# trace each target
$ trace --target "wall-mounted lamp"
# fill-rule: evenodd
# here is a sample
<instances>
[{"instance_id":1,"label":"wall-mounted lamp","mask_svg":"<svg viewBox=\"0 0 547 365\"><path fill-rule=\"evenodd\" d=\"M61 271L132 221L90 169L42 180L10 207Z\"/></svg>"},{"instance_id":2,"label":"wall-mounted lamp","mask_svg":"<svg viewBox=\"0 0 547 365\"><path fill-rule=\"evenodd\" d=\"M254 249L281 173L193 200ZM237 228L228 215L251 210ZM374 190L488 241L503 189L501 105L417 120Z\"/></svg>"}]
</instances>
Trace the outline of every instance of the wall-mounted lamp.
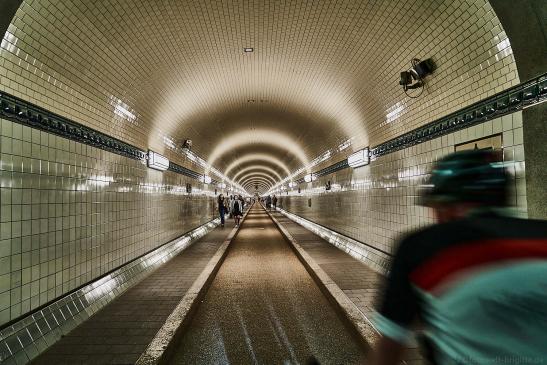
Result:
<instances>
[{"instance_id":1,"label":"wall-mounted lamp","mask_svg":"<svg viewBox=\"0 0 547 365\"><path fill-rule=\"evenodd\" d=\"M370 163L369 148L367 147L354 153L349 156L348 157L347 161L349 166L353 168L355 168L367 165Z\"/></svg>"},{"instance_id":2,"label":"wall-mounted lamp","mask_svg":"<svg viewBox=\"0 0 547 365\"><path fill-rule=\"evenodd\" d=\"M160 154L150 150L149 149L148 154L147 164L149 168L155 169L160 171L164 171L168 169L169 165L169 160L164 156Z\"/></svg>"},{"instance_id":3,"label":"wall-mounted lamp","mask_svg":"<svg viewBox=\"0 0 547 365\"><path fill-rule=\"evenodd\" d=\"M190 150L192 147L192 140L188 139L186 139L182 144L182 149Z\"/></svg>"},{"instance_id":4,"label":"wall-mounted lamp","mask_svg":"<svg viewBox=\"0 0 547 365\"><path fill-rule=\"evenodd\" d=\"M403 86L403 89L406 95L412 98L416 98L423 92L423 88L425 84L424 78L432 73L436 68L435 64L431 58L421 61L420 59L414 58L411 62L412 67L409 69L400 73L400 79L399 84ZM411 95L406 92L412 89L421 89L418 95Z\"/></svg>"},{"instance_id":5,"label":"wall-mounted lamp","mask_svg":"<svg viewBox=\"0 0 547 365\"><path fill-rule=\"evenodd\" d=\"M304 181L308 183L316 180L317 178L313 173L311 174L305 175L304 177Z\"/></svg>"}]
</instances>

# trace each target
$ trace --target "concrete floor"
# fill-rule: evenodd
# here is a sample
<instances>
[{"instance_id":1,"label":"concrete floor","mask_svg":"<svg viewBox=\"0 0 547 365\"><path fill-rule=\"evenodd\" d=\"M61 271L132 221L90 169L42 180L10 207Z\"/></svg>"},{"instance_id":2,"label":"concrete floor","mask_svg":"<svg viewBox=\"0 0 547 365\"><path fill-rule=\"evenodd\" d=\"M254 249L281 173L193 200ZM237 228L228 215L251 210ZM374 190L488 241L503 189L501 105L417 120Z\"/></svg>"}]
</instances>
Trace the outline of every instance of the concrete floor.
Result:
<instances>
[{"instance_id":1,"label":"concrete floor","mask_svg":"<svg viewBox=\"0 0 547 365\"><path fill-rule=\"evenodd\" d=\"M305 364L314 356L321 364L345 364L360 363L364 357L364 350L348 330L261 207L257 203L249 213L224 262L182 339L172 359L172 364L253 364Z\"/></svg>"}]
</instances>

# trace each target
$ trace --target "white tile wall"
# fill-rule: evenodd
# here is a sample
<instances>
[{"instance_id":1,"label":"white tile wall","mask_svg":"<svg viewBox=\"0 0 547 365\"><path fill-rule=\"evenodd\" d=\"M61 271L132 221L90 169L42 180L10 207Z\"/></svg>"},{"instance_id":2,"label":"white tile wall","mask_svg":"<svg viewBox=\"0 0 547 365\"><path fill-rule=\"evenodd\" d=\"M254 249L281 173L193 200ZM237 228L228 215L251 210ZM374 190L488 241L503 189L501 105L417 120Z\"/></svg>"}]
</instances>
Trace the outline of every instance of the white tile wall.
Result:
<instances>
[{"instance_id":1,"label":"white tile wall","mask_svg":"<svg viewBox=\"0 0 547 365\"><path fill-rule=\"evenodd\" d=\"M444 155L454 151L454 145L502 132L505 161L513 161L509 168L515 178L514 182L513 201L519 215L527 217L524 147L522 143L522 113L521 111L499 118L392 153L382 156L367 166L356 169L346 169L330 175L322 177L310 184L301 184L301 194L294 190L287 195L282 195L278 204L290 212L392 254L397 237L406 231L425 226L434 222L430 209L414 204L418 195L419 185L423 183L433 162ZM333 189L327 192L324 187L329 179L333 185ZM307 205L311 198L311 208Z\"/></svg>"},{"instance_id":2,"label":"white tile wall","mask_svg":"<svg viewBox=\"0 0 547 365\"><path fill-rule=\"evenodd\" d=\"M214 198L197 181L171 172L161 172L149 169L140 162L5 120L0 121L0 325L18 317L94 279L212 219L214 215ZM187 182L194 186L194 194L187 194L184 187Z\"/></svg>"}]
</instances>

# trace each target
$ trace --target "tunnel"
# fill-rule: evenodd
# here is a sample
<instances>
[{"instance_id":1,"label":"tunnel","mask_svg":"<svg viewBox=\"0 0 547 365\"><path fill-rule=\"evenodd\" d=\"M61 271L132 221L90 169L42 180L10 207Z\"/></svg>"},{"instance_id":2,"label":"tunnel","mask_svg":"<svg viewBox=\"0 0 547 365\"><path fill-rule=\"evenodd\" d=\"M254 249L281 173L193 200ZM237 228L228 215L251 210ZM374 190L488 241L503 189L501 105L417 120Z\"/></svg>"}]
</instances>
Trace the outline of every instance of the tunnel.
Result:
<instances>
[{"instance_id":1,"label":"tunnel","mask_svg":"<svg viewBox=\"0 0 547 365\"><path fill-rule=\"evenodd\" d=\"M1 0L0 9L0 364L373 364L377 348L398 326L375 321L382 302L396 276L400 242L410 234L436 228L440 217L420 200L443 159L453 154L496 153L507 176L507 204L513 223L490 223L482 228L526 242L511 255L537 264L535 278L546 277L547 215L547 2L539 0L421 0L399 1L377 0L96 0ZM458 364L547 362L547 350L532 355L519 346L526 342L531 349L541 334L514 326L509 353L479 361L463 349ZM400 345L402 362L410 365L430 363L419 335ZM547 308L547 301L539 289L519 307ZM431 265L420 278L441 275L448 266ZM422 249L418 242L406 250L414 261ZM393 312L408 306L396 294ZM428 332L428 321L418 324L417 334ZM497 245L486 256L495 251L499 260L506 247ZM439 242L462 233L436 235ZM540 311L537 323L547 320L547 313ZM445 325L450 336L457 332L453 325Z\"/></svg>"}]
</instances>

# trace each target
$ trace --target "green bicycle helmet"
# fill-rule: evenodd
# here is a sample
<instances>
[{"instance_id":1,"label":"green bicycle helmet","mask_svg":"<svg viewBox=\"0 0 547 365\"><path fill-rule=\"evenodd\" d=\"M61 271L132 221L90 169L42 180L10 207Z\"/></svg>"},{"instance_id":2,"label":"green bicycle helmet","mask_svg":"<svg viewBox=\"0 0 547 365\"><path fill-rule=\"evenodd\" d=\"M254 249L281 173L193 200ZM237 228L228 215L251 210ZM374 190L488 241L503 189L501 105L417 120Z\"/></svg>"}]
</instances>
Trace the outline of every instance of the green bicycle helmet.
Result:
<instances>
[{"instance_id":1,"label":"green bicycle helmet","mask_svg":"<svg viewBox=\"0 0 547 365\"><path fill-rule=\"evenodd\" d=\"M500 154L491 150L468 150L453 153L444 157L435 163L428 181L425 186L420 199L421 205L430 206L440 204L448 204L460 202L475 203L486 206L495 206L500 207L508 205L509 189L509 174L501 161Z\"/></svg>"}]
</instances>

